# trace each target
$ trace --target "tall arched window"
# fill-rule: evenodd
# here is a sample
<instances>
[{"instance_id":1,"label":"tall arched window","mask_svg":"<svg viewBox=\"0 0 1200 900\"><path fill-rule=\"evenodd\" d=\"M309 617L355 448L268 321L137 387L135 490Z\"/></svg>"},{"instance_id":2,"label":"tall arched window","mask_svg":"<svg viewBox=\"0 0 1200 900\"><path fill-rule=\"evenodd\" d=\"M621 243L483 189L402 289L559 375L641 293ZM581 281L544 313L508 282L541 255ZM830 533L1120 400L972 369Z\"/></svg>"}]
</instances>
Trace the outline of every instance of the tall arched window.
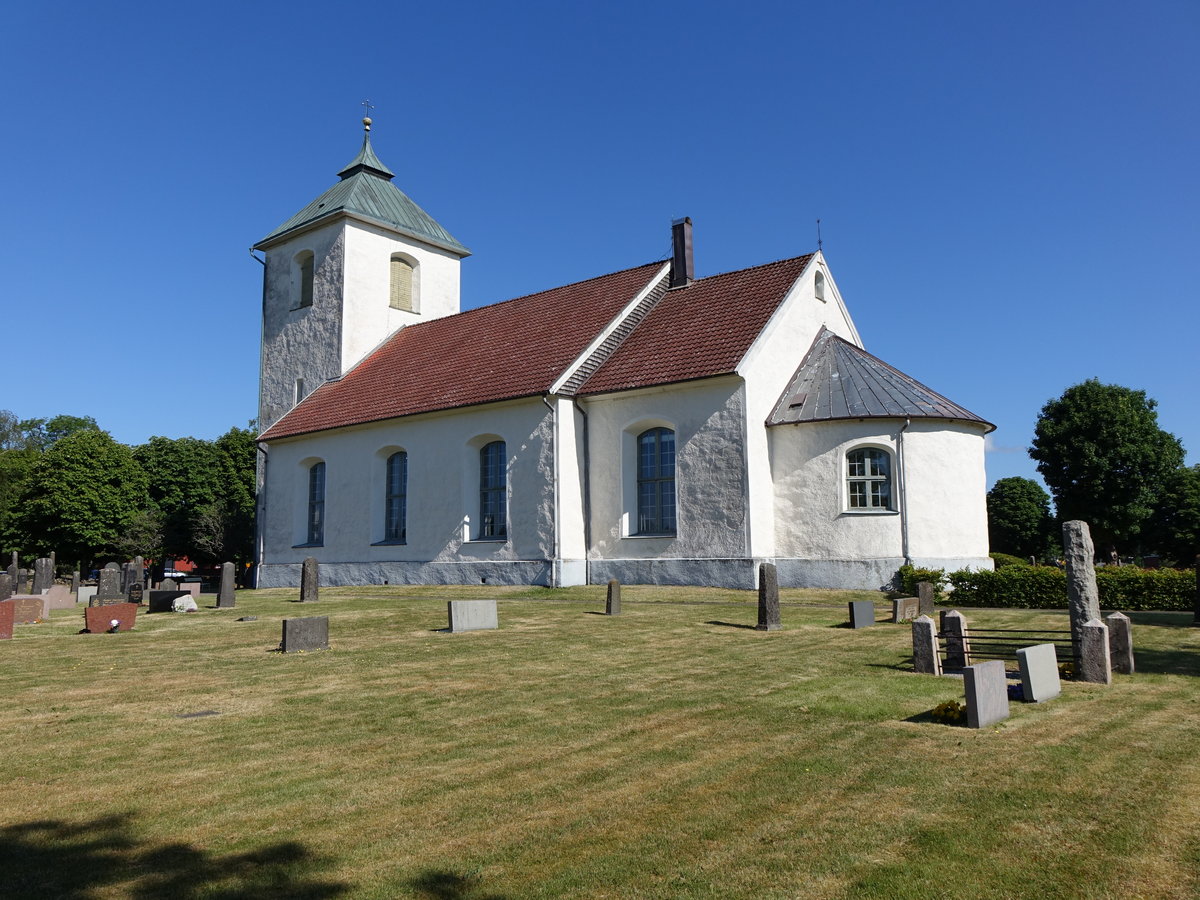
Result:
<instances>
[{"instance_id":1,"label":"tall arched window","mask_svg":"<svg viewBox=\"0 0 1200 900\"><path fill-rule=\"evenodd\" d=\"M294 259L298 268L299 288L299 294L296 308L310 307L313 302L314 262L314 254L310 251L303 251Z\"/></svg>"},{"instance_id":2,"label":"tall arched window","mask_svg":"<svg viewBox=\"0 0 1200 900\"><path fill-rule=\"evenodd\" d=\"M851 510L882 511L891 509L890 455L886 450L871 448L851 450L847 455L847 507Z\"/></svg>"},{"instance_id":3,"label":"tall arched window","mask_svg":"<svg viewBox=\"0 0 1200 900\"><path fill-rule=\"evenodd\" d=\"M814 278L814 291L816 299L825 302L825 277L822 271L816 271Z\"/></svg>"},{"instance_id":4,"label":"tall arched window","mask_svg":"<svg viewBox=\"0 0 1200 900\"><path fill-rule=\"evenodd\" d=\"M506 518L506 446L504 441L494 441L484 446L480 451L480 527L478 535L479 539L492 539L507 538Z\"/></svg>"},{"instance_id":5,"label":"tall arched window","mask_svg":"<svg viewBox=\"0 0 1200 900\"><path fill-rule=\"evenodd\" d=\"M676 531L675 478L675 433L669 429L660 427L647 430L637 437L638 534L651 534L674 535Z\"/></svg>"},{"instance_id":6,"label":"tall arched window","mask_svg":"<svg viewBox=\"0 0 1200 900\"><path fill-rule=\"evenodd\" d=\"M406 494L407 472L407 454L403 451L398 451L387 458L386 470L385 519L384 540L391 542L404 542L406 538Z\"/></svg>"},{"instance_id":7,"label":"tall arched window","mask_svg":"<svg viewBox=\"0 0 1200 900\"><path fill-rule=\"evenodd\" d=\"M311 545L318 545L323 544L323 536L325 493L325 462L316 462L309 470L307 533L307 543Z\"/></svg>"},{"instance_id":8,"label":"tall arched window","mask_svg":"<svg viewBox=\"0 0 1200 900\"><path fill-rule=\"evenodd\" d=\"M411 263L399 255L392 255L390 263L390 307L394 309L413 311L413 277L414 271Z\"/></svg>"}]
</instances>

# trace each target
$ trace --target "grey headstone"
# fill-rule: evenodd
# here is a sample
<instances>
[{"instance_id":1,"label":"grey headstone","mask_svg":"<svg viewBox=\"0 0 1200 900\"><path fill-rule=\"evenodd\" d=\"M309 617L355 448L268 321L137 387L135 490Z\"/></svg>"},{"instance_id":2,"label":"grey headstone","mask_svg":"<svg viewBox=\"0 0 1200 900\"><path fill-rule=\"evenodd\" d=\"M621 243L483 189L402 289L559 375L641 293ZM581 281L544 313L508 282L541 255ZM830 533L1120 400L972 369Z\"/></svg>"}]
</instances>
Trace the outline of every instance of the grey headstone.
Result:
<instances>
[{"instance_id":1,"label":"grey headstone","mask_svg":"<svg viewBox=\"0 0 1200 900\"><path fill-rule=\"evenodd\" d=\"M75 604L75 598L70 592L66 585L54 584L41 594L47 599L47 608L51 610L74 608Z\"/></svg>"},{"instance_id":2,"label":"grey headstone","mask_svg":"<svg viewBox=\"0 0 1200 900\"><path fill-rule=\"evenodd\" d=\"M22 568L19 571L19 580L20 592L24 594L28 594L32 592L32 571Z\"/></svg>"},{"instance_id":3,"label":"grey headstone","mask_svg":"<svg viewBox=\"0 0 1200 900\"><path fill-rule=\"evenodd\" d=\"M227 562L222 565L221 577L217 601L217 608L232 608L236 606L235 593L235 565L231 562Z\"/></svg>"},{"instance_id":4,"label":"grey headstone","mask_svg":"<svg viewBox=\"0 0 1200 900\"><path fill-rule=\"evenodd\" d=\"M1016 652L1020 671L1025 702L1042 702L1060 696L1061 690L1056 647L1051 642L1023 648L1019 648Z\"/></svg>"},{"instance_id":5,"label":"grey headstone","mask_svg":"<svg viewBox=\"0 0 1200 900\"><path fill-rule=\"evenodd\" d=\"M80 572L75 570L72 574L71 586L70 590L72 594L77 596L80 586Z\"/></svg>"},{"instance_id":6,"label":"grey headstone","mask_svg":"<svg viewBox=\"0 0 1200 900\"><path fill-rule=\"evenodd\" d=\"M10 568L14 569L19 566L19 560L18 551L13 550L11 554Z\"/></svg>"},{"instance_id":7,"label":"grey headstone","mask_svg":"<svg viewBox=\"0 0 1200 900\"><path fill-rule=\"evenodd\" d=\"M318 561L313 557L306 557L302 566L300 602L314 602L318 600L319 577L319 570Z\"/></svg>"},{"instance_id":8,"label":"grey headstone","mask_svg":"<svg viewBox=\"0 0 1200 900\"><path fill-rule=\"evenodd\" d=\"M76 599L77 603L87 603L90 605L98 590L97 586L87 585L81 585L76 593Z\"/></svg>"},{"instance_id":9,"label":"grey headstone","mask_svg":"<svg viewBox=\"0 0 1200 900\"><path fill-rule=\"evenodd\" d=\"M970 665L970 657L969 634L965 617L955 609L945 613L942 617L942 631L946 641L946 654L945 669L952 671L956 671Z\"/></svg>"},{"instance_id":10,"label":"grey headstone","mask_svg":"<svg viewBox=\"0 0 1200 900\"><path fill-rule=\"evenodd\" d=\"M498 628L498 619L496 601L492 600L454 600L448 601L449 630L454 633L476 630L488 630Z\"/></svg>"},{"instance_id":11,"label":"grey headstone","mask_svg":"<svg viewBox=\"0 0 1200 900\"><path fill-rule=\"evenodd\" d=\"M159 590L168 591L174 591L179 589L178 583L172 578L164 578L159 586Z\"/></svg>"},{"instance_id":12,"label":"grey headstone","mask_svg":"<svg viewBox=\"0 0 1200 900\"><path fill-rule=\"evenodd\" d=\"M35 560L33 585L31 592L37 594L49 589L54 582L53 565L51 560L47 557Z\"/></svg>"},{"instance_id":13,"label":"grey headstone","mask_svg":"<svg viewBox=\"0 0 1200 900\"><path fill-rule=\"evenodd\" d=\"M873 626L875 622L875 609L872 601L852 601L848 603L849 609L850 623L853 629L858 629Z\"/></svg>"},{"instance_id":14,"label":"grey headstone","mask_svg":"<svg viewBox=\"0 0 1200 900\"><path fill-rule=\"evenodd\" d=\"M757 630L772 631L781 629L781 621L777 572L776 565L769 563L761 563L759 571L758 614Z\"/></svg>"},{"instance_id":15,"label":"grey headstone","mask_svg":"<svg viewBox=\"0 0 1200 900\"><path fill-rule=\"evenodd\" d=\"M919 614L922 615L932 616L935 609L935 603L936 593L933 583L927 582L918 582Z\"/></svg>"},{"instance_id":16,"label":"grey headstone","mask_svg":"<svg viewBox=\"0 0 1200 900\"><path fill-rule=\"evenodd\" d=\"M96 593L92 599L92 605L98 605L101 601L116 600L124 600L124 594L121 589L121 573L114 563L109 563L104 569L100 570L98 584Z\"/></svg>"},{"instance_id":17,"label":"grey headstone","mask_svg":"<svg viewBox=\"0 0 1200 900\"><path fill-rule=\"evenodd\" d=\"M143 603L144 595L144 584L140 581L134 580L129 583L125 598L130 602L140 605Z\"/></svg>"},{"instance_id":18,"label":"grey headstone","mask_svg":"<svg viewBox=\"0 0 1200 900\"><path fill-rule=\"evenodd\" d=\"M122 594L127 594L128 588L132 575L132 562L125 562L120 565L121 581L121 588Z\"/></svg>"},{"instance_id":19,"label":"grey headstone","mask_svg":"<svg viewBox=\"0 0 1200 900\"><path fill-rule=\"evenodd\" d=\"M0 575L0 601L7 600L14 592L11 576L6 572Z\"/></svg>"},{"instance_id":20,"label":"grey headstone","mask_svg":"<svg viewBox=\"0 0 1200 900\"><path fill-rule=\"evenodd\" d=\"M614 616L620 614L621 610L621 586L619 581L615 579L610 579L607 586L606 607L606 615Z\"/></svg>"},{"instance_id":21,"label":"grey headstone","mask_svg":"<svg viewBox=\"0 0 1200 900\"><path fill-rule=\"evenodd\" d=\"M135 556L131 565L130 580L130 584L136 583L141 585L144 593L146 586L145 576L146 572L144 560L142 556Z\"/></svg>"},{"instance_id":22,"label":"grey headstone","mask_svg":"<svg viewBox=\"0 0 1200 900\"><path fill-rule=\"evenodd\" d=\"M16 591L18 587L19 577L19 568L15 561L16 553L13 553L14 562L7 567L7 572L14 591Z\"/></svg>"},{"instance_id":23,"label":"grey headstone","mask_svg":"<svg viewBox=\"0 0 1200 900\"><path fill-rule=\"evenodd\" d=\"M912 621L922 614L919 609L919 602L917 598L907 597L894 599L892 602L892 624L898 624L904 621Z\"/></svg>"},{"instance_id":24,"label":"grey headstone","mask_svg":"<svg viewBox=\"0 0 1200 900\"><path fill-rule=\"evenodd\" d=\"M1078 654L1080 650L1081 629L1085 622L1100 618L1100 611L1094 565L1094 548L1088 523L1077 520L1063 522L1062 528L1069 608L1073 643Z\"/></svg>"},{"instance_id":25,"label":"grey headstone","mask_svg":"<svg viewBox=\"0 0 1200 900\"><path fill-rule=\"evenodd\" d=\"M1110 685L1112 672L1109 645L1108 627L1098 618L1097 618L1083 624L1081 631L1079 658L1079 676L1082 681Z\"/></svg>"},{"instance_id":26,"label":"grey headstone","mask_svg":"<svg viewBox=\"0 0 1200 900\"><path fill-rule=\"evenodd\" d=\"M328 616L283 619L282 628L281 650L285 653L328 649Z\"/></svg>"},{"instance_id":27,"label":"grey headstone","mask_svg":"<svg viewBox=\"0 0 1200 900\"><path fill-rule=\"evenodd\" d=\"M1109 630L1109 642L1111 666L1113 672L1121 674L1134 674L1135 666L1131 625L1131 620L1119 611L1108 616L1104 620Z\"/></svg>"},{"instance_id":28,"label":"grey headstone","mask_svg":"<svg viewBox=\"0 0 1200 900\"><path fill-rule=\"evenodd\" d=\"M991 660L964 667L963 672L966 699L968 727L975 728L983 728L1007 718L1009 714L1009 706L1006 675L1003 660Z\"/></svg>"},{"instance_id":29,"label":"grey headstone","mask_svg":"<svg viewBox=\"0 0 1200 900\"><path fill-rule=\"evenodd\" d=\"M914 668L917 673L922 674L941 675L942 671L936 627L930 616L920 615L912 621L912 633Z\"/></svg>"}]
</instances>

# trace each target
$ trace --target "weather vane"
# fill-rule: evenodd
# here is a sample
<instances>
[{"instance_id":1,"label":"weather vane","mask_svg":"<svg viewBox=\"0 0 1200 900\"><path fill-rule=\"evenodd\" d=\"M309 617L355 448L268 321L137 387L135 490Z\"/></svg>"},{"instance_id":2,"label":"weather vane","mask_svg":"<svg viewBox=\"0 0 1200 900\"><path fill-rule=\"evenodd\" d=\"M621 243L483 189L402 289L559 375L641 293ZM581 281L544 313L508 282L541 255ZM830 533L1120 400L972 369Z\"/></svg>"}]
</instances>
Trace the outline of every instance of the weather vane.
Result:
<instances>
[{"instance_id":1,"label":"weather vane","mask_svg":"<svg viewBox=\"0 0 1200 900\"><path fill-rule=\"evenodd\" d=\"M369 132L372 121L370 117L370 110L375 108L368 99L364 99L361 104L364 108L364 115L363 122L365 130Z\"/></svg>"}]
</instances>

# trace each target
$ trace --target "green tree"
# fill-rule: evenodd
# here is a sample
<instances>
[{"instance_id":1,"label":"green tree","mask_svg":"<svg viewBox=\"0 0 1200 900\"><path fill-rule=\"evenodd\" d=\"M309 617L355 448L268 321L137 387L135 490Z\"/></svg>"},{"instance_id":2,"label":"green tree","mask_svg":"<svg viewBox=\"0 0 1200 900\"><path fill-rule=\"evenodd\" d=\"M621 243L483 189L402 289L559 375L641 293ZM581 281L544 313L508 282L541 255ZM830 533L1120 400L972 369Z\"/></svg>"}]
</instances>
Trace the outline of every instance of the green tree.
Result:
<instances>
[{"instance_id":1,"label":"green tree","mask_svg":"<svg viewBox=\"0 0 1200 900\"><path fill-rule=\"evenodd\" d=\"M134 461L131 451L102 430L89 428L76 431L55 441L32 465L14 516L14 527L25 550L43 554L55 549L61 558L89 562L103 555L115 554L134 517L147 503L145 475Z\"/></svg>"},{"instance_id":2,"label":"green tree","mask_svg":"<svg viewBox=\"0 0 1200 900\"><path fill-rule=\"evenodd\" d=\"M1142 391L1092 380L1068 388L1059 398L1048 401L1041 411L1029 453L1051 491L1061 520L1081 519L1088 522L1097 545L1115 555L1117 545L1135 540L1157 504L1168 476L1183 464L1183 448L1177 438L1159 428L1155 402Z\"/></svg>"},{"instance_id":3,"label":"green tree","mask_svg":"<svg viewBox=\"0 0 1200 900\"><path fill-rule=\"evenodd\" d=\"M1054 545L1054 520L1050 510L1050 497L1036 481L1022 477L1011 477L998 480L987 495L989 538L992 551L1005 553L1024 558L1035 556L1042 559Z\"/></svg>"},{"instance_id":4,"label":"green tree","mask_svg":"<svg viewBox=\"0 0 1200 900\"><path fill-rule=\"evenodd\" d=\"M1143 544L1146 549L1156 551L1167 561L1181 567L1191 567L1200 553L1200 464L1189 467L1181 467L1168 476L1154 514L1145 529Z\"/></svg>"},{"instance_id":5,"label":"green tree","mask_svg":"<svg viewBox=\"0 0 1200 900\"><path fill-rule=\"evenodd\" d=\"M145 444L135 448L132 454L146 476L153 517L162 524L158 543L166 557L186 557L198 561L192 541L192 523L198 511L212 504L219 497L220 473L217 455L211 442L189 437L176 439L154 436Z\"/></svg>"}]
</instances>

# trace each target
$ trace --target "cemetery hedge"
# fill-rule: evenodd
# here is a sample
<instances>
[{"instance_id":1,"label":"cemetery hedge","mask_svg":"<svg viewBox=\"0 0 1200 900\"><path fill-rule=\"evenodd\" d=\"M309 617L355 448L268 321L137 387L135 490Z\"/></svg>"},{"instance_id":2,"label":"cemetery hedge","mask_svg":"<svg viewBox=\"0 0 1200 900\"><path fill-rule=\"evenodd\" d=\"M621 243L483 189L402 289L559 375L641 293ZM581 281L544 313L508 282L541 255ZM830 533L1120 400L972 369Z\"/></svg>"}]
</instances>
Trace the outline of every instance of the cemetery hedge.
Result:
<instances>
[{"instance_id":1,"label":"cemetery hedge","mask_svg":"<svg viewBox=\"0 0 1200 900\"><path fill-rule=\"evenodd\" d=\"M1006 566L992 571L957 571L944 576L953 588L953 606L960 607L1022 608L1029 609L1060 609L1068 606L1065 570L1047 566L1033 567ZM1100 605L1106 609L1124 610L1192 610L1195 602L1196 578L1194 571L1169 569L1151 570L1125 566L1098 568L1096 574Z\"/></svg>"}]
</instances>

